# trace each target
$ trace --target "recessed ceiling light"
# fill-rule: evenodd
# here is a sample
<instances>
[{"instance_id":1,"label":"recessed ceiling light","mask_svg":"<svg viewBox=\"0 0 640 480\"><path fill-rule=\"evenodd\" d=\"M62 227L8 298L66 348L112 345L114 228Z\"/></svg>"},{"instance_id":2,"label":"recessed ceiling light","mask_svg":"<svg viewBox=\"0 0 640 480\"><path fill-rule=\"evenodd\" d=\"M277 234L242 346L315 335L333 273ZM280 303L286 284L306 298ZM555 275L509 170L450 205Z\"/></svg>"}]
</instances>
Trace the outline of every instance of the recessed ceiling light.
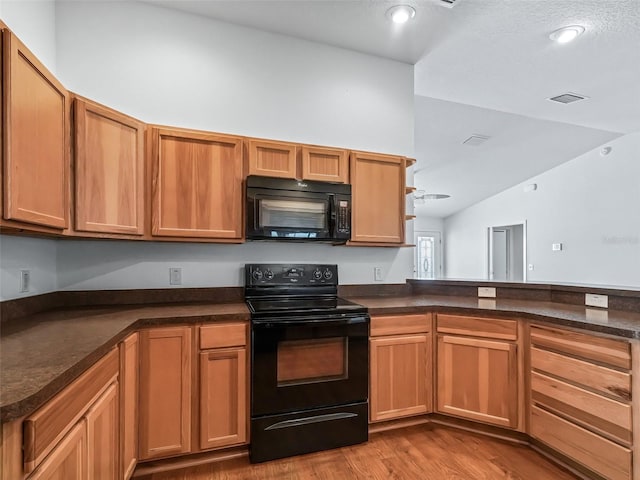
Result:
<instances>
[{"instance_id":1,"label":"recessed ceiling light","mask_svg":"<svg viewBox=\"0 0 640 480\"><path fill-rule=\"evenodd\" d=\"M408 5L397 5L392 7L387 10L387 15L394 23L401 24L405 23L409 20L415 17L416 12L414 8Z\"/></svg>"},{"instance_id":2,"label":"recessed ceiling light","mask_svg":"<svg viewBox=\"0 0 640 480\"><path fill-rule=\"evenodd\" d=\"M575 25L571 26L567 26L552 32L549 36L550 39L558 43L563 44L570 42L574 40L586 30L583 26Z\"/></svg>"}]
</instances>

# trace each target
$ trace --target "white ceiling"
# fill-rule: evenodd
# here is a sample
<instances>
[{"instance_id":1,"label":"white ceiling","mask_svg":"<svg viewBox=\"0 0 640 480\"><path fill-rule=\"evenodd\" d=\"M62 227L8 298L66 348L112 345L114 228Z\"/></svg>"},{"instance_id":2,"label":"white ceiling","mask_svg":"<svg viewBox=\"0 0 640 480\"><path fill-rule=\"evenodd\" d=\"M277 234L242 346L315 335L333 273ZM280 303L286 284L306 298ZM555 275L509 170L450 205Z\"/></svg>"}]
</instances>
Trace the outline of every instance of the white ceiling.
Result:
<instances>
[{"instance_id":1,"label":"white ceiling","mask_svg":"<svg viewBox=\"0 0 640 480\"><path fill-rule=\"evenodd\" d=\"M415 186L433 193L446 193L452 196L449 200L431 201L418 208L421 215L446 216L573 158L623 134L640 130L640 0L457 0L454 8L444 8L438 0L174 0L143 0L148 2L242 25L415 64L416 164ZM387 9L396 3L412 4L417 10L415 19L400 29L384 16ZM547 38L552 31L570 24L584 25L587 31L573 43L560 46ZM558 104L545 99L567 91L590 97L584 101L568 105ZM491 139L480 147L462 146L461 142L472 134L490 135Z\"/></svg>"}]
</instances>

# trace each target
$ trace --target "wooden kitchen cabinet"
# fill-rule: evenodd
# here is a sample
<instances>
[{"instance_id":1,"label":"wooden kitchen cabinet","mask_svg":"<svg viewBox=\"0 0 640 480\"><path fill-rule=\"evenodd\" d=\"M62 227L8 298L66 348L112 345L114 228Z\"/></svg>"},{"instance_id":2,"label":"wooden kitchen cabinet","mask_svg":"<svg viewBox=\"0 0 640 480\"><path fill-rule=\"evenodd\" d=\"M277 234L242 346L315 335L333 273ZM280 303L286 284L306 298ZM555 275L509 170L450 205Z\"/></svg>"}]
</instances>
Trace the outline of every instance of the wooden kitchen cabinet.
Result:
<instances>
[{"instance_id":1,"label":"wooden kitchen cabinet","mask_svg":"<svg viewBox=\"0 0 640 480\"><path fill-rule=\"evenodd\" d=\"M222 241L241 241L243 236L244 215L243 204L243 179L242 138L187 130L154 127L151 131L151 168L153 180L151 211L152 221L152 236L189 237Z\"/></svg>"},{"instance_id":2,"label":"wooden kitchen cabinet","mask_svg":"<svg viewBox=\"0 0 640 480\"><path fill-rule=\"evenodd\" d=\"M119 476L119 434L118 382L111 385L93 405L86 414L87 438L88 480L117 480Z\"/></svg>"},{"instance_id":3,"label":"wooden kitchen cabinet","mask_svg":"<svg viewBox=\"0 0 640 480\"><path fill-rule=\"evenodd\" d=\"M138 372L139 348L138 333L132 333L120 345L120 387L121 391L120 400L120 470L119 479L128 480L131 476L136 466L138 455L138 383L139 377Z\"/></svg>"},{"instance_id":4,"label":"wooden kitchen cabinet","mask_svg":"<svg viewBox=\"0 0 640 480\"><path fill-rule=\"evenodd\" d=\"M375 316L371 318L370 361L370 421L374 422L427 413L432 411L432 347L431 316L424 314L419 315L389 316Z\"/></svg>"},{"instance_id":5,"label":"wooden kitchen cabinet","mask_svg":"<svg viewBox=\"0 0 640 480\"><path fill-rule=\"evenodd\" d=\"M531 400L530 421L530 435L587 468L606 478L617 480L633 478L633 451L634 445L631 346L629 342L570 330L536 325L530 325L530 396Z\"/></svg>"},{"instance_id":6,"label":"wooden kitchen cabinet","mask_svg":"<svg viewBox=\"0 0 640 480\"><path fill-rule=\"evenodd\" d=\"M200 353L200 446L202 450L245 443L247 439L247 349L243 347L210 350Z\"/></svg>"},{"instance_id":7,"label":"wooden kitchen cabinet","mask_svg":"<svg viewBox=\"0 0 640 480\"><path fill-rule=\"evenodd\" d=\"M487 319L449 315L437 315L437 412L515 429L518 425L520 408L517 344L517 322L509 320Z\"/></svg>"},{"instance_id":8,"label":"wooden kitchen cabinet","mask_svg":"<svg viewBox=\"0 0 640 480\"><path fill-rule=\"evenodd\" d=\"M87 435L86 420L82 420L74 426L60 443L55 448L46 459L39 467L29 478L29 480L88 480Z\"/></svg>"},{"instance_id":9,"label":"wooden kitchen cabinet","mask_svg":"<svg viewBox=\"0 0 640 480\"><path fill-rule=\"evenodd\" d=\"M352 189L352 223L351 244L375 245L388 246L404 244L405 238L405 161L403 157L392 156L361 152L351 152L350 163L350 174Z\"/></svg>"},{"instance_id":10,"label":"wooden kitchen cabinet","mask_svg":"<svg viewBox=\"0 0 640 480\"><path fill-rule=\"evenodd\" d=\"M177 455L191 452L191 406L192 384L191 376L192 350L192 331L190 327L177 327L155 328L140 332L139 431L139 458L143 460Z\"/></svg>"},{"instance_id":11,"label":"wooden kitchen cabinet","mask_svg":"<svg viewBox=\"0 0 640 480\"><path fill-rule=\"evenodd\" d=\"M201 326L199 330L199 344L201 349L199 354L200 402L200 412L199 425L201 450L217 448L246 443L248 436L248 334L248 325L242 321Z\"/></svg>"},{"instance_id":12,"label":"wooden kitchen cabinet","mask_svg":"<svg viewBox=\"0 0 640 480\"><path fill-rule=\"evenodd\" d=\"M300 165L300 169L299 177L304 180L322 181L338 183L349 183L349 158L347 150L331 148L311 146L302 146L299 150L301 160Z\"/></svg>"},{"instance_id":13,"label":"wooden kitchen cabinet","mask_svg":"<svg viewBox=\"0 0 640 480\"><path fill-rule=\"evenodd\" d=\"M255 175L294 179L297 175L297 169L296 144L265 140L251 139L247 141L248 175Z\"/></svg>"},{"instance_id":14,"label":"wooden kitchen cabinet","mask_svg":"<svg viewBox=\"0 0 640 480\"><path fill-rule=\"evenodd\" d=\"M144 123L109 108L81 98L75 98L74 104L75 146L75 230L85 232L142 235L144 223L143 207L144 201Z\"/></svg>"},{"instance_id":15,"label":"wooden kitchen cabinet","mask_svg":"<svg viewBox=\"0 0 640 480\"><path fill-rule=\"evenodd\" d=\"M3 140L3 226L19 227L22 222L61 231L68 227L70 151L69 147L70 119L69 93L61 84L25 46L15 35L5 28L3 32L3 95L4 99Z\"/></svg>"}]
</instances>

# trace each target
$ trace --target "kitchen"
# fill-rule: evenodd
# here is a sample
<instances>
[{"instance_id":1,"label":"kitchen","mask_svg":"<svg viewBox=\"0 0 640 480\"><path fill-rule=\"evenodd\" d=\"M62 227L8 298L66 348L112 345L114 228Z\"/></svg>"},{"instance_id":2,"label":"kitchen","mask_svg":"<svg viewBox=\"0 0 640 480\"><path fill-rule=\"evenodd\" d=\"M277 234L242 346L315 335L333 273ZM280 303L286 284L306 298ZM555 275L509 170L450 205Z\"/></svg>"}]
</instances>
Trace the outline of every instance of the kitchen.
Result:
<instances>
[{"instance_id":1,"label":"kitchen","mask_svg":"<svg viewBox=\"0 0 640 480\"><path fill-rule=\"evenodd\" d=\"M115 9L112 4L59 2L55 7L39 5L21 28L19 15L11 22L11 2L1 2L0 15L55 73L67 88L147 122L235 134L414 156L414 67L401 63L192 16L138 3L124 4ZM2 269L3 299L20 298L20 270L31 270L32 288L28 295L59 290L165 288L169 286L168 268L181 267L183 287L225 287L242 285L241 267L244 263L289 261L321 264L327 257L340 266L341 285L373 283L373 267L381 266L384 284L401 284L412 276L413 254L412 249L352 248L302 244L183 244L112 241L52 240L2 236ZM625 277L604 276L600 283L632 286L636 246L632 231L620 233L612 269ZM629 135L611 143L614 156L626 151L629 160L637 148L637 136ZM470 272L453 271L452 276L485 277L477 268ZM633 229L635 210L620 214ZM586 160L595 162L600 157L598 149ZM218 65L234 75L221 75ZM550 275L539 280L561 281ZM463 2L449 12L466 7ZM623 177L631 181L634 170ZM407 223L408 239L413 222ZM561 255L574 255L570 248ZM32 32L39 18L42 24ZM595 255L596 262L606 255Z\"/></svg>"}]
</instances>

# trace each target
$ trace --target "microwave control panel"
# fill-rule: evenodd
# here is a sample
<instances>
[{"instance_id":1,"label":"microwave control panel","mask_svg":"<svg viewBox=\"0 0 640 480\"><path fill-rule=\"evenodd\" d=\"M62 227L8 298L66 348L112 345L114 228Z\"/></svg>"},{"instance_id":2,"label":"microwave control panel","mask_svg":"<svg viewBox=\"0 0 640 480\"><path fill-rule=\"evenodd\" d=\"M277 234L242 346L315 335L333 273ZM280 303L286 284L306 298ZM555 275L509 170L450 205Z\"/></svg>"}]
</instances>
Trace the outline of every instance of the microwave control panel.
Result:
<instances>
[{"instance_id":1,"label":"microwave control panel","mask_svg":"<svg viewBox=\"0 0 640 480\"><path fill-rule=\"evenodd\" d=\"M338 200L338 205L336 219L336 228L339 233L348 234L350 233L350 214L349 201L345 200Z\"/></svg>"}]
</instances>

